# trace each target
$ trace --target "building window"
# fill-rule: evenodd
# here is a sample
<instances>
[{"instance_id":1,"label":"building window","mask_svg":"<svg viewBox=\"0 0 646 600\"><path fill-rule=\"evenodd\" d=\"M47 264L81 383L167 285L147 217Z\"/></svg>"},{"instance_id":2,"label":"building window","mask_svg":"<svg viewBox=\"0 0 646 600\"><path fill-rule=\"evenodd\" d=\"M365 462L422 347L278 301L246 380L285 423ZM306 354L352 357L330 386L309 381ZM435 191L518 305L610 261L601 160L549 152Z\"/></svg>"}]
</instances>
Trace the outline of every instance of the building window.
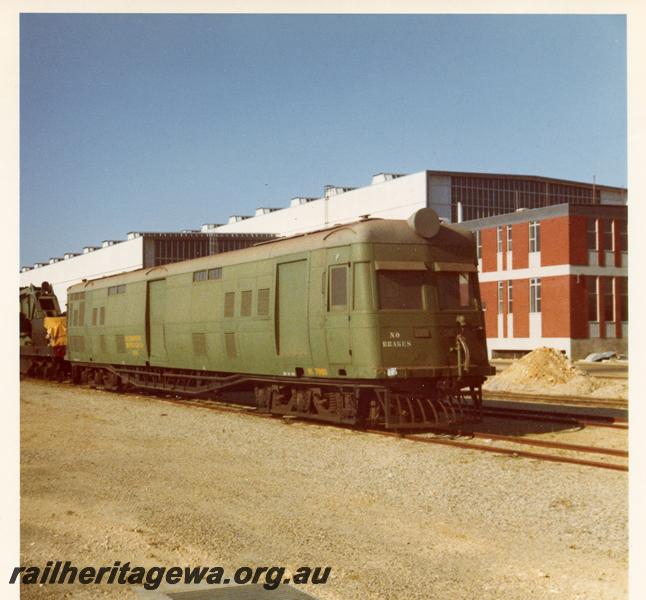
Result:
<instances>
[{"instance_id":1,"label":"building window","mask_svg":"<svg viewBox=\"0 0 646 600\"><path fill-rule=\"evenodd\" d=\"M529 224L529 252L540 252L540 222L536 221L531 221Z\"/></svg>"},{"instance_id":2,"label":"building window","mask_svg":"<svg viewBox=\"0 0 646 600\"><path fill-rule=\"evenodd\" d=\"M498 299L497 305L498 303L498 314L502 314L503 312L503 282L499 280L498 284L497 301Z\"/></svg>"},{"instance_id":3,"label":"building window","mask_svg":"<svg viewBox=\"0 0 646 600\"><path fill-rule=\"evenodd\" d=\"M619 239L618 241L619 245L619 249L624 252L627 252L628 248L628 242L627 221L616 221L616 230L618 225Z\"/></svg>"},{"instance_id":4,"label":"building window","mask_svg":"<svg viewBox=\"0 0 646 600\"><path fill-rule=\"evenodd\" d=\"M598 308L597 277L589 276L587 279L587 295L588 317L588 321L597 322L599 321Z\"/></svg>"},{"instance_id":5,"label":"building window","mask_svg":"<svg viewBox=\"0 0 646 600\"><path fill-rule=\"evenodd\" d=\"M512 251L512 228L511 224L506 226L507 240L507 251L510 252Z\"/></svg>"},{"instance_id":6,"label":"building window","mask_svg":"<svg viewBox=\"0 0 646 600\"><path fill-rule=\"evenodd\" d=\"M509 314L513 314L513 285L511 280L510 279L507 283L507 313Z\"/></svg>"},{"instance_id":7,"label":"building window","mask_svg":"<svg viewBox=\"0 0 646 600\"><path fill-rule=\"evenodd\" d=\"M539 278L530 278L530 312L535 313L541 313L541 282Z\"/></svg>"},{"instance_id":8,"label":"building window","mask_svg":"<svg viewBox=\"0 0 646 600\"><path fill-rule=\"evenodd\" d=\"M614 250L612 226L613 222L609 219L603 220L603 244L604 250L608 251L612 251Z\"/></svg>"},{"instance_id":9,"label":"building window","mask_svg":"<svg viewBox=\"0 0 646 600\"><path fill-rule=\"evenodd\" d=\"M613 277L603 277L602 280L604 303L604 320L607 322L615 322L614 309Z\"/></svg>"},{"instance_id":10,"label":"building window","mask_svg":"<svg viewBox=\"0 0 646 600\"><path fill-rule=\"evenodd\" d=\"M502 226L498 226L497 229L497 252L501 253L502 251L502 243L503 245L502 238Z\"/></svg>"},{"instance_id":11,"label":"building window","mask_svg":"<svg viewBox=\"0 0 646 600\"><path fill-rule=\"evenodd\" d=\"M621 277L616 280L619 287L618 291L620 302L621 319L624 323L628 321L628 279L625 277Z\"/></svg>"},{"instance_id":12,"label":"building window","mask_svg":"<svg viewBox=\"0 0 646 600\"><path fill-rule=\"evenodd\" d=\"M594 251L598 250L598 238L597 233L598 221L595 219L587 219L587 247L589 251Z\"/></svg>"},{"instance_id":13,"label":"building window","mask_svg":"<svg viewBox=\"0 0 646 600\"><path fill-rule=\"evenodd\" d=\"M481 232L480 230L476 230L475 234L476 244L477 258L479 261L482 257L482 249Z\"/></svg>"}]
</instances>

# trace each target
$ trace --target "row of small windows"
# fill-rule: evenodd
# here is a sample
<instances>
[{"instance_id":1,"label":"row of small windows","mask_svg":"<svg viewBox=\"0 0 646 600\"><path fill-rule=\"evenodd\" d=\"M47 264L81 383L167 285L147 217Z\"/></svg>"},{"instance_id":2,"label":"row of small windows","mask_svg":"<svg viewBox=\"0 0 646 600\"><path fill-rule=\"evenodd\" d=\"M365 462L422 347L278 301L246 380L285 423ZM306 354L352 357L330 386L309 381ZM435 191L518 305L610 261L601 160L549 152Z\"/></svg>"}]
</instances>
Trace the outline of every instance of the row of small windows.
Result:
<instances>
[{"instance_id":1,"label":"row of small windows","mask_svg":"<svg viewBox=\"0 0 646 600\"><path fill-rule=\"evenodd\" d=\"M69 299L70 301L83 300L85 299L85 292L76 292L78 293L73 293L69 295Z\"/></svg>"},{"instance_id":2,"label":"row of small windows","mask_svg":"<svg viewBox=\"0 0 646 600\"><path fill-rule=\"evenodd\" d=\"M540 221L531 221L529 224L529 252L540 252ZM512 225L505 225L506 233L506 237L507 251L511 253L513 246ZM503 226L497 226L497 252L500 253L503 251ZM480 230L476 230L476 238L477 258L482 259L482 249L481 234Z\"/></svg>"},{"instance_id":3,"label":"row of small windows","mask_svg":"<svg viewBox=\"0 0 646 600\"><path fill-rule=\"evenodd\" d=\"M124 284L120 284L122 285L110 286L108 289L108 295L112 295L123 294L126 292L126 285Z\"/></svg>"},{"instance_id":4,"label":"row of small windows","mask_svg":"<svg viewBox=\"0 0 646 600\"><path fill-rule=\"evenodd\" d=\"M541 278L531 278L529 282L530 313L541 313ZM497 290L497 302L498 314L503 314L503 309L505 300L504 293L504 282L499 280ZM513 314L513 283L510 279L507 283L507 295L506 299L507 305L507 314Z\"/></svg>"},{"instance_id":5,"label":"row of small windows","mask_svg":"<svg viewBox=\"0 0 646 600\"><path fill-rule=\"evenodd\" d=\"M193 332L192 337L193 354L196 356L205 356L208 354L206 334L201 332ZM236 345L235 332L224 332L224 340L225 350L228 357L233 358L237 356L237 349Z\"/></svg>"},{"instance_id":6,"label":"row of small windows","mask_svg":"<svg viewBox=\"0 0 646 600\"><path fill-rule=\"evenodd\" d=\"M213 269L195 271L193 274L193 281L195 282L220 279L222 278L222 267L217 268L211 268Z\"/></svg>"},{"instance_id":7,"label":"row of small windows","mask_svg":"<svg viewBox=\"0 0 646 600\"><path fill-rule=\"evenodd\" d=\"M597 322L603 320L607 322L614 322L620 319L623 323L628 321L628 282L626 277L604 277L588 276L586 281L587 295L587 309L588 321ZM541 312L541 278L531 278L529 284L530 313ZM497 288L497 308L499 314L503 314L504 300L504 282L499 280ZM506 298L508 315L513 313L513 283L510 279L507 283L507 294Z\"/></svg>"},{"instance_id":8,"label":"row of small windows","mask_svg":"<svg viewBox=\"0 0 646 600\"><path fill-rule=\"evenodd\" d=\"M70 325L74 327L78 326L82 327L85 326L85 301L81 301L77 307L71 304L69 310ZM94 326L101 326L105 325L105 306L95 307L92 310L92 317L91 324Z\"/></svg>"},{"instance_id":9,"label":"row of small windows","mask_svg":"<svg viewBox=\"0 0 646 600\"><path fill-rule=\"evenodd\" d=\"M600 241L603 245L603 249L609 251L614 251L617 249L626 252L628 247L627 221L624 221L604 219L605 220L591 218L587 220L587 230L586 234L587 240L587 249L591 251L596 251L600 250Z\"/></svg>"},{"instance_id":10,"label":"row of small windows","mask_svg":"<svg viewBox=\"0 0 646 600\"><path fill-rule=\"evenodd\" d=\"M262 288L257 291L256 312L256 316L269 316L269 302L270 292L269 288ZM243 290L240 295L241 296L240 305L240 317L252 316L252 304L253 290ZM224 317L229 318L234 317L235 307L235 292L226 292L224 295Z\"/></svg>"},{"instance_id":11,"label":"row of small windows","mask_svg":"<svg viewBox=\"0 0 646 600\"><path fill-rule=\"evenodd\" d=\"M598 322L602 320L601 316L605 322L614 322L620 319L623 323L628 321L628 287L627 278L623 277L604 277L588 276L586 281L587 295L587 305L588 321L593 322ZM600 300L603 299L603 308Z\"/></svg>"},{"instance_id":12,"label":"row of small windows","mask_svg":"<svg viewBox=\"0 0 646 600\"><path fill-rule=\"evenodd\" d=\"M598 251L600 247L600 241L603 245L603 249L610 251L620 250L627 251L628 243L627 222L623 220L600 219L590 218L587 221L587 249L593 251ZM530 221L529 226L529 252L540 252L540 221ZM497 226L497 252L503 252L503 226ZM507 251L512 251L512 225L504 225L506 232ZM475 232L476 238L477 258L482 259L482 251L481 230Z\"/></svg>"}]
</instances>

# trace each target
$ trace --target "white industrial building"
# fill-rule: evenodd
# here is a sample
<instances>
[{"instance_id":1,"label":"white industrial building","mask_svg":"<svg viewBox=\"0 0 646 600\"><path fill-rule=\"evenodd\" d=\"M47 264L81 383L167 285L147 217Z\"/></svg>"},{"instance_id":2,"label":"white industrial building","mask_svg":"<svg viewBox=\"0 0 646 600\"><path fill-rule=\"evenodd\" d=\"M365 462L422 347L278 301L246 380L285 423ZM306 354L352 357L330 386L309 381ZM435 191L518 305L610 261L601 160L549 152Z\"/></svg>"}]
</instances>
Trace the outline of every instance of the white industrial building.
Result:
<instances>
[{"instance_id":1,"label":"white industrial building","mask_svg":"<svg viewBox=\"0 0 646 600\"><path fill-rule=\"evenodd\" d=\"M201 231L232 232L265 232L280 235L291 235L317 229L329 225L353 221L365 215L373 217L391 219L405 219L418 209L429 205L432 185L433 208L447 221L451 219L450 200L450 184L446 177L429 177L427 170L410 175L382 174L373 176L371 185L357 188L327 185L322 198L294 197L289 206L281 209L269 208L258 208L254 216L232 215L226 225L204 225Z\"/></svg>"},{"instance_id":2,"label":"white industrial building","mask_svg":"<svg viewBox=\"0 0 646 600\"><path fill-rule=\"evenodd\" d=\"M52 258L46 263L37 263L32 267L22 267L20 275L20 287L32 285L40 286L44 280L51 284L63 310L65 311L68 287L85 279L94 279L129 271L156 266L247 247L275 236L265 234L229 233L207 233L185 230L181 232L162 233L156 232L131 232L127 234L127 239L122 241L105 240L100 247L92 246L85 247L81 253L68 252L61 258Z\"/></svg>"}]
</instances>

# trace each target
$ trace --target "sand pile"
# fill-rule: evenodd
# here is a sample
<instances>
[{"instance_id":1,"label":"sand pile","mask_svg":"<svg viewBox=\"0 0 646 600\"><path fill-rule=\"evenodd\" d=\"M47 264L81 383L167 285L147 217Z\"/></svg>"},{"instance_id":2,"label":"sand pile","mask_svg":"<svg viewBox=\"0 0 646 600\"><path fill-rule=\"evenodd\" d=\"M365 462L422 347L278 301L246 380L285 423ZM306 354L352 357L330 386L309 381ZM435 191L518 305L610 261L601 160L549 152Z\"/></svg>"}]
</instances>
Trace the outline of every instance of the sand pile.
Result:
<instances>
[{"instance_id":1,"label":"sand pile","mask_svg":"<svg viewBox=\"0 0 646 600\"><path fill-rule=\"evenodd\" d=\"M491 378L484 384L483 389L490 391L498 390L511 392L582 396L589 395L594 397L615 398L627 398L627 384L622 382L611 382L600 378L594 377L579 369L575 368L563 354L552 348L543 347L535 350L516 361L499 374Z\"/></svg>"}]
</instances>

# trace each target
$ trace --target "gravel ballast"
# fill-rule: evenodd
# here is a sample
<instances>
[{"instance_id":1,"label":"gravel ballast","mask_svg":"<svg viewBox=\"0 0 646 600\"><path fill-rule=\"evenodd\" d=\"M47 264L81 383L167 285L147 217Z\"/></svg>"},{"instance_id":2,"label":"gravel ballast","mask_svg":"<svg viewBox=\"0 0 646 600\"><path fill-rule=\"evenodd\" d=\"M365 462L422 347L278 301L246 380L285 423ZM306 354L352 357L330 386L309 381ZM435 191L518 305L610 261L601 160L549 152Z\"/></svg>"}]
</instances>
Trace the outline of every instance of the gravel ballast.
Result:
<instances>
[{"instance_id":1,"label":"gravel ballast","mask_svg":"<svg viewBox=\"0 0 646 600\"><path fill-rule=\"evenodd\" d=\"M43 565L49 560L69 560L80 565L111 565L116 560L147 566L221 565L231 570L244 565L332 566L329 583L304 589L323 599L419 598L494 599L561 598L569 600L618 599L627 597L627 474L573 465L548 463L381 437L327 426L315 426L175 405L153 397L122 395L58 384L24 381L21 387L21 564ZM138 598L127 586L22 586L23 598Z\"/></svg>"}]
</instances>

